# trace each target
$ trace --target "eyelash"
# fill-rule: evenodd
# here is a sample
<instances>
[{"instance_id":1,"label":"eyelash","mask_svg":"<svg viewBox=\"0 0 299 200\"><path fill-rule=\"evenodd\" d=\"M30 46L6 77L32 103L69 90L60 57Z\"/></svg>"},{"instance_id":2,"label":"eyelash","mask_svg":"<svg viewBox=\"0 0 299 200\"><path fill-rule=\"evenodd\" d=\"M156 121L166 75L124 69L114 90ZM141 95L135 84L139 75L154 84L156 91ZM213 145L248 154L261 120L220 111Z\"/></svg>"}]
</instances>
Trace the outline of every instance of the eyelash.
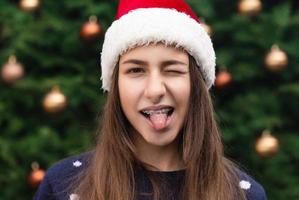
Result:
<instances>
[{"instance_id":1,"label":"eyelash","mask_svg":"<svg viewBox=\"0 0 299 200\"><path fill-rule=\"evenodd\" d=\"M175 73L179 74L183 74L184 72L176 70L168 70L165 72Z\"/></svg>"},{"instance_id":2,"label":"eyelash","mask_svg":"<svg viewBox=\"0 0 299 200\"><path fill-rule=\"evenodd\" d=\"M144 69L140 67L138 68L137 66L136 68L132 68L127 71L127 73L136 74L145 72L144 71ZM177 70L167 70L164 72L169 73L180 74L184 74L185 72Z\"/></svg>"},{"instance_id":3,"label":"eyelash","mask_svg":"<svg viewBox=\"0 0 299 200\"><path fill-rule=\"evenodd\" d=\"M141 69L142 71L143 72L144 72L143 68L141 68L135 67L137 68L132 68L128 70L128 73L141 73ZM135 71L138 70L138 72Z\"/></svg>"}]
</instances>

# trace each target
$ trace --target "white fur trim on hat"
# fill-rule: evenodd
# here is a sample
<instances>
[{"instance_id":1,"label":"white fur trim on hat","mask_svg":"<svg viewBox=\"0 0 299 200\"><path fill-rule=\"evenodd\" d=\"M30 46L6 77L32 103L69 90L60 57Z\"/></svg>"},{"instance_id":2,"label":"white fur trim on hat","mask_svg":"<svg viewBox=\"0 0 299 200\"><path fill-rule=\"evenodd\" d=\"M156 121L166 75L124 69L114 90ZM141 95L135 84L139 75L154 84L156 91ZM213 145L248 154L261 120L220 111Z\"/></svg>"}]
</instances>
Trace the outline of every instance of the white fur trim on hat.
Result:
<instances>
[{"instance_id":1,"label":"white fur trim on hat","mask_svg":"<svg viewBox=\"0 0 299 200\"><path fill-rule=\"evenodd\" d=\"M132 11L113 22L107 31L105 37L101 55L102 78L102 88L108 91L110 87L113 71L119 59L118 57L130 49L139 46L146 45L150 43L162 42L166 44L174 44L184 49L192 56L193 56L199 66L207 87L208 89L213 85L215 78L215 54L212 43L210 38L202 26L196 21L186 14L173 9L163 8L141 8Z\"/></svg>"}]
</instances>

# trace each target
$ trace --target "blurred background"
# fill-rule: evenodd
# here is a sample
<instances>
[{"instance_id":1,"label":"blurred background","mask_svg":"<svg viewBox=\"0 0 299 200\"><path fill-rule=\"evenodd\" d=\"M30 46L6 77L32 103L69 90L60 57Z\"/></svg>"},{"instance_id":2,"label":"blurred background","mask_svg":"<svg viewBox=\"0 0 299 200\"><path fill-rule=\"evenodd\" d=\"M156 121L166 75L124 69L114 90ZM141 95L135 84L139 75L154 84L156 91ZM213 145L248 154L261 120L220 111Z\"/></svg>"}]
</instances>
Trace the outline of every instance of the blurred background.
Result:
<instances>
[{"instance_id":1,"label":"blurred background","mask_svg":"<svg viewBox=\"0 0 299 200\"><path fill-rule=\"evenodd\" d=\"M0 200L28 200L32 198L46 170L60 159L89 150L95 141L98 124L106 96L101 89L100 72L100 53L105 32L114 19L118 2L110 0L65 0L61 1L45 0L0 0L0 66L1 70L0 91ZM299 53L299 0L191 0L187 1L197 14L212 38L217 57L217 79L211 93L214 102L216 114L225 144L227 156L235 161L264 186L269 199L274 200L299 199Z\"/></svg>"}]
</instances>

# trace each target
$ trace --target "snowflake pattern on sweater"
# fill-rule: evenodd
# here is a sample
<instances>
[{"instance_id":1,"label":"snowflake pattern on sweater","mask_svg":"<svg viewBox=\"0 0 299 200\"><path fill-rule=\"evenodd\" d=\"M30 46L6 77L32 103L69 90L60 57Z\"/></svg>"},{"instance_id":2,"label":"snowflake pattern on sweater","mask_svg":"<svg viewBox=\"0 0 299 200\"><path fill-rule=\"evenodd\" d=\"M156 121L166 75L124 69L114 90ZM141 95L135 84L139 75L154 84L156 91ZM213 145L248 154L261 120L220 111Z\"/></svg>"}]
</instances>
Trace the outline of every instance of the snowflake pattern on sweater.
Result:
<instances>
[{"instance_id":1,"label":"snowflake pattern on sweater","mask_svg":"<svg viewBox=\"0 0 299 200\"><path fill-rule=\"evenodd\" d=\"M71 183L72 185L72 177L74 177L87 165L92 153L88 152L80 155L67 158L59 162L52 167L48 170L44 179L40 185L34 197L34 200L79 200L80 198L78 195L73 193L66 190ZM267 200L265 192L262 186L251 177L245 173L240 171L240 179L239 186L246 192L246 196L248 200ZM150 182L146 177L144 173L139 173L137 183L139 185L138 190L139 193L146 193L150 191ZM157 172L158 175L168 178L173 183L179 182L178 180L183 177L183 170L176 172ZM137 200L150 200L149 196L138 196ZM175 184L171 184L175 187L176 188Z\"/></svg>"}]
</instances>

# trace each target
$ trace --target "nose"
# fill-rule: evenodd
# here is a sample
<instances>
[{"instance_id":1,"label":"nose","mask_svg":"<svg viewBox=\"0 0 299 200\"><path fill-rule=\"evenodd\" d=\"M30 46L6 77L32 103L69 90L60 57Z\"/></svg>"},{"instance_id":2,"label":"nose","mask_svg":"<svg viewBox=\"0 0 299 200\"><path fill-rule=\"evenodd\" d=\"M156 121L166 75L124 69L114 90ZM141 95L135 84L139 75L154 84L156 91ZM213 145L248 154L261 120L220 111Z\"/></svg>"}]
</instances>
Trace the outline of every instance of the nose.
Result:
<instances>
[{"instance_id":1,"label":"nose","mask_svg":"<svg viewBox=\"0 0 299 200\"><path fill-rule=\"evenodd\" d=\"M164 96L166 92L165 82L162 76L158 73L156 73L149 75L148 78L144 93L146 98L150 100L153 104L155 104L159 103Z\"/></svg>"}]
</instances>

